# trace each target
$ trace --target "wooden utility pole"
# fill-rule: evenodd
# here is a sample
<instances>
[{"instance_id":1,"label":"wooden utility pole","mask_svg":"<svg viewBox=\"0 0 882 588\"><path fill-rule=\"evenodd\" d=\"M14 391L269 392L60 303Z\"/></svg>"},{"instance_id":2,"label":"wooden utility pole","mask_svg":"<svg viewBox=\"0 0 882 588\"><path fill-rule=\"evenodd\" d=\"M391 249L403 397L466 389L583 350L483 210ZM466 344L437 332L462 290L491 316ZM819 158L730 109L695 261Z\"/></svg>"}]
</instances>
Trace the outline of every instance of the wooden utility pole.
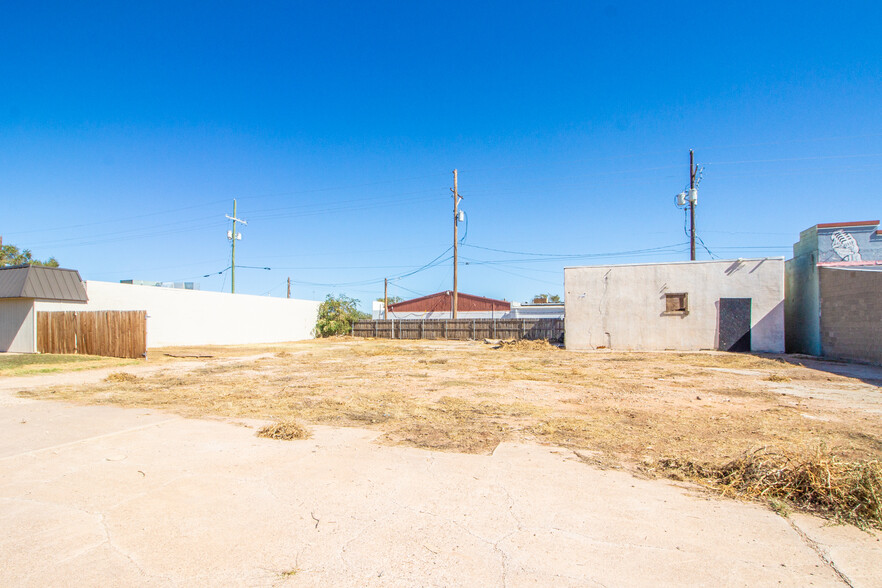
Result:
<instances>
[{"instance_id":1,"label":"wooden utility pole","mask_svg":"<svg viewBox=\"0 0 882 588\"><path fill-rule=\"evenodd\" d=\"M458 295L458 230L459 214L458 207L459 201L457 177L457 170L453 169L454 185L453 189L454 205L454 232L453 255L453 264L454 268L453 277L453 289L452 312L452 318L457 319Z\"/></svg>"},{"instance_id":2,"label":"wooden utility pole","mask_svg":"<svg viewBox=\"0 0 882 588\"><path fill-rule=\"evenodd\" d=\"M387 319L388 305L388 278L384 278L384 299L383 320Z\"/></svg>"},{"instance_id":3,"label":"wooden utility pole","mask_svg":"<svg viewBox=\"0 0 882 588\"><path fill-rule=\"evenodd\" d=\"M236 239L237 235L236 232L237 204L234 198L233 205L233 213L232 236L231 243L232 241L231 264L231 293L235 293L235 253Z\"/></svg>"},{"instance_id":4,"label":"wooden utility pole","mask_svg":"<svg viewBox=\"0 0 882 588\"><path fill-rule=\"evenodd\" d=\"M287 298L290 299L291 297L291 280L289 276L287 279Z\"/></svg>"},{"instance_id":5,"label":"wooden utility pole","mask_svg":"<svg viewBox=\"0 0 882 588\"><path fill-rule=\"evenodd\" d=\"M693 150L690 149L690 190L689 195L690 217L690 252L692 261L696 261L695 232L695 191L695 176L694 155Z\"/></svg>"},{"instance_id":6,"label":"wooden utility pole","mask_svg":"<svg viewBox=\"0 0 882 588\"><path fill-rule=\"evenodd\" d=\"M228 233L228 237L231 241L232 250L231 253L231 293L235 293L235 251L236 241L241 237L236 230L236 224L240 223L247 226L247 222L237 217L237 203L235 199L233 201L233 216L226 215L226 218L232 221L232 231Z\"/></svg>"}]
</instances>

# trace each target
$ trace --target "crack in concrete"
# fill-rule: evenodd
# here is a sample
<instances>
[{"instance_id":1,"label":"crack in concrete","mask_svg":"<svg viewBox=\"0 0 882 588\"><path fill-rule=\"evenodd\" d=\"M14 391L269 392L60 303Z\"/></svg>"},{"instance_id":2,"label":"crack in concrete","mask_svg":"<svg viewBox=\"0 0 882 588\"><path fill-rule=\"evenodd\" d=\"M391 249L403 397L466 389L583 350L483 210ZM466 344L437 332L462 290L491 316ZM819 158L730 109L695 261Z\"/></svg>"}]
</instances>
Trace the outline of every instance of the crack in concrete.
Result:
<instances>
[{"instance_id":1,"label":"crack in concrete","mask_svg":"<svg viewBox=\"0 0 882 588\"><path fill-rule=\"evenodd\" d=\"M501 548L497 545L501 542L520 531L520 529L516 529L506 534L495 541L486 538L476 533L460 522L435 513L406 505L401 504L393 500L393 503L402 508L438 519L453 525L464 531L469 535L488 545L500 554L501 579L501 583L503 587L507 586L507 580L508 568L507 561L510 556Z\"/></svg>"},{"instance_id":2,"label":"crack in concrete","mask_svg":"<svg viewBox=\"0 0 882 588\"><path fill-rule=\"evenodd\" d=\"M791 518L787 517L786 519L792 529L796 532L806 545L814 551L822 561L826 565L832 570L843 583L851 588L855 588L855 586L845 573L839 568L833 560L823 549L820 544L807 535Z\"/></svg>"},{"instance_id":3,"label":"crack in concrete","mask_svg":"<svg viewBox=\"0 0 882 588\"><path fill-rule=\"evenodd\" d=\"M0 500L15 501L44 506L50 506L80 512L96 520L104 534L104 538L101 542L79 550L69 556L57 561L54 565L62 564L80 557L106 544L114 551L131 563L143 577L168 582L171 578L163 575L149 574L135 561L133 557L114 542L107 524L106 515L100 512L93 512L71 504L61 504L50 501L31 499L19 497L0 497ZM35 575L31 573L28 577Z\"/></svg>"}]
</instances>

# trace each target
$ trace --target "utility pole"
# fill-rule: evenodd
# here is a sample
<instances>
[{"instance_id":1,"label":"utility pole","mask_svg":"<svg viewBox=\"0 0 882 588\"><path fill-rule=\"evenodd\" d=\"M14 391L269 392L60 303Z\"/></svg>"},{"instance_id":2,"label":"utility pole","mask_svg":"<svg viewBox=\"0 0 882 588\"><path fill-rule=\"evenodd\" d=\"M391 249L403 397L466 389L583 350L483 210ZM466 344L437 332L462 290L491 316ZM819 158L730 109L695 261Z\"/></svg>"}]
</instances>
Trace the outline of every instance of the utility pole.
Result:
<instances>
[{"instance_id":1,"label":"utility pole","mask_svg":"<svg viewBox=\"0 0 882 588\"><path fill-rule=\"evenodd\" d=\"M689 153L690 159L690 190L689 195L690 217L690 252L692 261L696 261L695 232L695 177L694 154L693 150L691 148Z\"/></svg>"},{"instance_id":2,"label":"utility pole","mask_svg":"<svg viewBox=\"0 0 882 588\"><path fill-rule=\"evenodd\" d=\"M384 299L383 320L387 319L388 305L388 278L384 278Z\"/></svg>"},{"instance_id":3,"label":"utility pole","mask_svg":"<svg viewBox=\"0 0 882 588\"><path fill-rule=\"evenodd\" d=\"M289 276L287 279L287 298L290 299L291 297L291 280Z\"/></svg>"},{"instance_id":4,"label":"utility pole","mask_svg":"<svg viewBox=\"0 0 882 588\"><path fill-rule=\"evenodd\" d=\"M457 181L458 177L457 170L453 169L454 185L453 190L454 204L454 232L453 255L453 264L454 268L453 277L453 287L452 318L457 319L458 295L458 231L459 213L458 206L460 198L458 194L458 185Z\"/></svg>"},{"instance_id":5,"label":"utility pole","mask_svg":"<svg viewBox=\"0 0 882 588\"><path fill-rule=\"evenodd\" d=\"M227 219L233 220L232 231L228 231L228 239L231 240L232 247L231 258L231 293L235 293L235 249L236 241L241 239L241 233L237 233L236 228L236 223L238 222L247 225L246 221L237 218L237 203L235 199L233 201L233 216L225 215Z\"/></svg>"}]
</instances>

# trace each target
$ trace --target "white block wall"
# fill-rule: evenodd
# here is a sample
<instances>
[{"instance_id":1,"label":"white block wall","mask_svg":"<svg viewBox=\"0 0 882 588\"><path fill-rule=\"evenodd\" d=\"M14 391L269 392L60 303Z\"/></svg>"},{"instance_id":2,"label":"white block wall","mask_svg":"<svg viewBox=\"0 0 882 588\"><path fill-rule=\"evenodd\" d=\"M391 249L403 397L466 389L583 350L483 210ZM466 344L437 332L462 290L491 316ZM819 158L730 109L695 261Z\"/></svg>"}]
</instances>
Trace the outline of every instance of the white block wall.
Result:
<instances>
[{"instance_id":1,"label":"white block wall","mask_svg":"<svg viewBox=\"0 0 882 588\"><path fill-rule=\"evenodd\" d=\"M147 346L154 347L181 345L241 344L285 342L312 338L320 301L279 298L90 281L85 281L89 301L85 304L42 302L35 303L37 311L77 310L82 311L123 310L145 310L147 314Z\"/></svg>"},{"instance_id":2,"label":"white block wall","mask_svg":"<svg viewBox=\"0 0 882 588\"><path fill-rule=\"evenodd\" d=\"M14 352L31 353L36 351L36 319L34 311L34 299L14 299L0 299L0 352Z\"/></svg>"},{"instance_id":3,"label":"white block wall","mask_svg":"<svg viewBox=\"0 0 882 588\"><path fill-rule=\"evenodd\" d=\"M717 349L719 341L719 298L751 298L751 350L773 352L784 352L784 258L763 258L738 260L565 268L565 336L567 349L594 349L601 347L622 350L686 350ZM688 293L688 315L665 315L665 293Z\"/></svg>"}]
</instances>

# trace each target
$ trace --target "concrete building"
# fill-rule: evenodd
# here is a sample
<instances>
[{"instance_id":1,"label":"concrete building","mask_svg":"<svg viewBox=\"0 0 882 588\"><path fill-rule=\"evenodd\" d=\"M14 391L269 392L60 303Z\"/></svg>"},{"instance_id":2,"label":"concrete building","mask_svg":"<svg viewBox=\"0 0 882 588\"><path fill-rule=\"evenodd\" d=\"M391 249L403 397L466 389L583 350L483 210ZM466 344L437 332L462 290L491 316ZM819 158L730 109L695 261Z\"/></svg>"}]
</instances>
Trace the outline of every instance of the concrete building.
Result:
<instances>
[{"instance_id":1,"label":"concrete building","mask_svg":"<svg viewBox=\"0 0 882 588\"><path fill-rule=\"evenodd\" d=\"M820 355L824 354L821 335L820 268L825 267L853 268L860 267L882 267L882 233L878 220L866 221L818 224L801 232L799 241L793 245L793 259L786 261L786 306L785 310L786 346L788 352Z\"/></svg>"},{"instance_id":2,"label":"concrete building","mask_svg":"<svg viewBox=\"0 0 882 588\"><path fill-rule=\"evenodd\" d=\"M614 265L565 268L566 348L578 350L606 348L620 350L713 350L784 352L784 258L747 259L648 264Z\"/></svg>"}]
</instances>

